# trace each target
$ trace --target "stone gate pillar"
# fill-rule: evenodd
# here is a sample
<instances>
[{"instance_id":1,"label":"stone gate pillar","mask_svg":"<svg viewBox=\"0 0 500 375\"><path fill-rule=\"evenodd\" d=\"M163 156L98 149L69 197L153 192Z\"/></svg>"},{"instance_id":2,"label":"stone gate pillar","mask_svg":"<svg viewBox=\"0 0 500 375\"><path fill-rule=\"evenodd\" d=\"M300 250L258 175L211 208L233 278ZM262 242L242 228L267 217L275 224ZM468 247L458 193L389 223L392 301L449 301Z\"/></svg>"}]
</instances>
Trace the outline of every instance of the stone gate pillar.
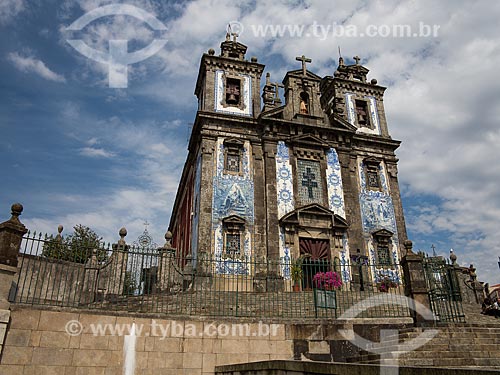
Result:
<instances>
[{"instance_id":1,"label":"stone gate pillar","mask_svg":"<svg viewBox=\"0 0 500 375\"><path fill-rule=\"evenodd\" d=\"M126 244L125 237L127 234L126 228L121 228L119 232L120 238L117 243L112 245L113 252L111 256L111 265L106 294L106 299L113 301L117 299L117 297L123 294L126 278L128 259L130 246Z\"/></svg>"},{"instance_id":2,"label":"stone gate pillar","mask_svg":"<svg viewBox=\"0 0 500 375\"><path fill-rule=\"evenodd\" d=\"M19 251L23 235L27 232L26 227L20 222L19 217L23 211L23 207L20 203L16 203L11 206L12 215L10 219L0 224L0 309L8 309L9 305L8 298L14 276L17 272L17 267Z\"/></svg>"},{"instance_id":3,"label":"stone gate pillar","mask_svg":"<svg viewBox=\"0 0 500 375\"><path fill-rule=\"evenodd\" d=\"M427 286L424 272L423 257L412 252L412 241L406 240L404 244L406 250L406 254L401 261L401 265L403 269L405 285L405 295L415 301L421 303L420 307L415 305L411 306L411 313L415 323L416 324L422 323L427 321L420 312L421 310L421 306L423 306L430 310L429 292Z\"/></svg>"},{"instance_id":4,"label":"stone gate pillar","mask_svg":"<svg viewBox=\"0 0 500 375\"><path fill-rule=\"evenodd\" d=\"M23 210L23 206L19 203L14 203L11 208L11 219L0 224L0 359L4 341L7 331L7 329L10 318L10 304L8 299L13 283L14 277L17 271L18 256L23 235L27 232L26 227L20 222L19 217Z\"/></svg>"},{"instance_id":5,"label":"stone gate pillar","mask_svg":"<svg viewBox=\"0 0 500 375\"><path fill-rule=\"evenodd\" d=\"M158 248L159 256L159 266L157 282L158 282L157 288L162 292L170 291L170 289L174 286L175 282L175 267L174 269L175 262L176 250L171 246L172 234L170 231L166 231L165 238L166 241L163 247Z\"/></svg>"}]
</instances>

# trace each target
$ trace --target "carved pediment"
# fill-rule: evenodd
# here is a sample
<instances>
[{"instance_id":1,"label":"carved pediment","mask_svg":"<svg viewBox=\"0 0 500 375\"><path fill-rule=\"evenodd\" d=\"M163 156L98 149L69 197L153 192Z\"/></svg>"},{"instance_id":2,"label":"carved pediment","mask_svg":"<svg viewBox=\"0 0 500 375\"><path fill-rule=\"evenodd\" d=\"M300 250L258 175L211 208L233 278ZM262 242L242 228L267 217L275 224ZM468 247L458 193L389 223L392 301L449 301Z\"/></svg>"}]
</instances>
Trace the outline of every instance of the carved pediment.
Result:
<instances>
[{"instance_id":1,"label":"carved pediment","mask_svg":"<svg viewBox=\"0 0 500 375\"><path fill-rule=\"evenodd\" d=\"M393 233L390 231L385 229L381 229L372 233L372 236L376 238L389 238L393 236Z\"/></svg>"},{"instance_id":2,"label":"carved pediment","mask_svg":"<svg viewBox=\"0 0 500 375\"><path fill-rule=\"evenodd\" d=\"M380 165L380 160L374 157L368 157L363 160L364 164L368 166L374 166L378 167L379 163Z\"/></svg>"},{"instance_id":3,"label":"carved pediment","mask_svg":"<svg viewBox=\"0 0 500 375\"><path fill-rule=\"evenodd\" d=\"M292 145L305 146L311 146L317 148L329 148L330 146L325 141L318 137L311 134L304 134L306 135L301 135L293 137L289 139L288 143Z\"/></svg>"},{"instance_id":4,"label":"carved pediment","mask_svg":"<svg viewBox=\"0 0 500 375\"><path fill-rule=\"evenodd\" d=\"M283 216L280 220L280 224L289 226L312 227L324 227L325 229L336 228L343 229L348 227L347 221L330 210L318 204L314 203L300 207L293 211Z\"/></svg>"},{"instance_id":5,"label":"carved pediment","mask_svg":"<svg viewBox=\"0 0 500 375\"><path fill-rule=\"evenodd\" d=\"M335 221L334 224L335 229L336 228L343 228L347 229L349 225L348 224L346 220L342 217L336 214L334 216Z\"/></svg>"},{"instance_id":6,"label":"carved pediment","mask_svg":"<svg viewBox=\"0 0 500 375\"><path fill-rule=\"evenodd\" d=\"M237 215L232 215L222 219L223 224L228 225L226 224L239 225L244 225L246 220Z\"/></svg>"},{"instance_id":7,"label":"carved pediment","mask_svg":"<svg viewBox=\"0 0 500 375\"><path fill-rule=\"evenodd\" d=\"M237 138L225 138L223 144L224 142L224 146L243 147L245 142Z\"/></svg>"},{"instance_id":8,"label":"carved pediment","mask_svg":"<svg viewBox=\"0 0 500 375\"><path fill-rule=\"evenodd\" d=\"M288 71L286 74L284 81L285 81L287 76L297 77L303 79L314 80L321 81L322 78L319 76L307 70L306 71L306 76L304 77L302 69L296 69L298 70Z\"/></svg>"}]
</instances>

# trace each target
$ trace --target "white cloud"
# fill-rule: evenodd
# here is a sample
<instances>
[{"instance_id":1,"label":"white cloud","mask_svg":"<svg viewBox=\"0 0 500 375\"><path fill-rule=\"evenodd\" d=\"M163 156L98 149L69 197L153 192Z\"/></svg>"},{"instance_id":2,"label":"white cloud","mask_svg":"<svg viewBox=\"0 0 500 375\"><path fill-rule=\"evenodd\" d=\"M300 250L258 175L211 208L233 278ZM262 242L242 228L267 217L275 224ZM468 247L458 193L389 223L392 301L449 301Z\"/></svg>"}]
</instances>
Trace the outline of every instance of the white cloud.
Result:
<instances>
[{"instance_id":1,"label":"white cloud","mask_svg":"<svg viewBox=\"0 0 500 375\"><path fill-rule=\"evenodd\" d=\"M12 21L15 17L19 13L24 10L25 6L24 0L2 0L0 3L0 25L4 25Z\"/></svg>"},{"instance_id":2,"label":"white cloud","mask_svg":"<svg viewBox=\"0 0 500 375\"><path fill-rule=\"evenodd\" d=\"M54 72L47 67L44 62L31 56L22 56L16 52L12 52L7 55L8 60L19 70L26 73L34 73L43 78L51 81L60 82L65 82L65 77Z\"/></svg>"},{"instance_id":3,"label":"white cloud","mask_svg":"<svg viewBox=\"0 0 500 375\"><path fill-rule=\"evenodd\" d=\"M83 156L95 158L111 158L115 156L115 154L102 148L86 147L82 148L81 148L79 152Z\"/></svg>"}]
</instances>

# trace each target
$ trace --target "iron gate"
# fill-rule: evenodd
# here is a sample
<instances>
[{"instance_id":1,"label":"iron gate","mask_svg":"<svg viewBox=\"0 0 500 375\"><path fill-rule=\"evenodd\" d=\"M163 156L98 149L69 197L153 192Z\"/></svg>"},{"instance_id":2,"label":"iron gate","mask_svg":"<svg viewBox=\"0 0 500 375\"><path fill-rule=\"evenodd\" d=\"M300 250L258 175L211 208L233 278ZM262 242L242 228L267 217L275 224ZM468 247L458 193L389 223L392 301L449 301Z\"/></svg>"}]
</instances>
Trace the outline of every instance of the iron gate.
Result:
<instances>
[{"instance_id":1,"label":"iron gate","mask_svg":"<svg viewBox=\"0 0 500 375\"><path fill-rule=\"evenodd\" d=\"M429 296L431 309L440 322L465 322L465 315L462 308L462 300L457 278L452 266L448 265L442 257L429 257L424 259L423 263L425 272L426 281L429 292Z\"/></svg>"}]
</instances>

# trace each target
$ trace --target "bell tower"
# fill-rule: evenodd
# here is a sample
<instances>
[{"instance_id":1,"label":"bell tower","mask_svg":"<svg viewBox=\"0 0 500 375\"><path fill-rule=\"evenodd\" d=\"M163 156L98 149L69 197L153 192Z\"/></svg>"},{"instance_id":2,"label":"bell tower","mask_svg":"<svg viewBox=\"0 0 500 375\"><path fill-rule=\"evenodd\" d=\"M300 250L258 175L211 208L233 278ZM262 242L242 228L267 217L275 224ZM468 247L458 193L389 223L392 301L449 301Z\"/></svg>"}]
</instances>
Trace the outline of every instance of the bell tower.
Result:
<instances>
[{"instance_id":1,"label":"bell tower","mask_svg":"<svg viewBox=\"0 0 500 375\"><path fill-rule=\"evenodd\" d=\"M323 93L321 100L323 108L332 121L337 114L357 129L355 133L379 136L390 138L387 126L383 102L383 96L386 88L378 85L377 79L372 79L368 83L367 78L369 70L360 64L360 57L356 56L352 59L356 62L350 65L346 65L342 57L339 58L339 63L333 77L330 76L323 78L321 85Z\"/></svg>"},{"instance_id":2,"label":"bell tower","mask_svg":"<svg viewBox=\"0 0 500 375\"><path fill-rule=\"evenodd\" d=\"M260 113L260 79L265 66L256 62L258 58L252 57L249 62L245 57L248 47L237 41L238 34L228 32L225 39L220 46L220 55L216 56L213 48L202 56L195 92L198 99L198 107L199 111L250 117L257 117Z\"/></svg>"},{"instance_id":3,"label":"bell tower","mask_svg":"<svg viewBox=\"0 0 500 375\"><path fill-rule=\"evenodd\" d=\"M285 103L284 118L291 120L299 120L305 123L313 125L324 123L326 119L321 106L320 98L321 94L320 87L321 77L307 70L306 63L310 63L313 61L303 55L295 59L302 62L302 68L287 73L283 81L285 92Z\"/></svg>"}]
</instances>

